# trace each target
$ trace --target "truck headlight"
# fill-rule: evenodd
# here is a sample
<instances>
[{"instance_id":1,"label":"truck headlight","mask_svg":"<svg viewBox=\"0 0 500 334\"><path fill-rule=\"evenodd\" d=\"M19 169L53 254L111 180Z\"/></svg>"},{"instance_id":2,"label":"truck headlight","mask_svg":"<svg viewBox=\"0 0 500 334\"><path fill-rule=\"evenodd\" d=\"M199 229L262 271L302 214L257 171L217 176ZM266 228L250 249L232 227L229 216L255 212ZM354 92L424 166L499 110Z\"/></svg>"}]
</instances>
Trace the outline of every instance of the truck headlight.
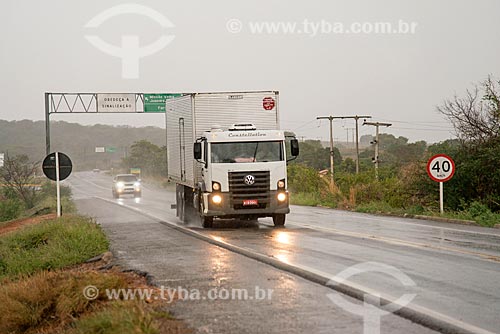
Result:
<instances>
[{"instance_id":1,"label":"truck headlight","mask_svg":"<svg viewBox=\"0 0 500 334\"><path fill-rule=\"evenodd\" d=\"M279 180L277 184L277 187L280 189L284 189L285 187L285 179L281 179L283 180Z\"/></svg>"},{"instance_id":2,"label":"truck headlight","mask_svg":"<svg viewBox=\"0 0 500 334\"><path fill-rule=\"evenodd\" d=\"M287 198L286 193L282 192L280 192L279 194L278 192L277 198L279 202L284 202L286 199Z\"/></svg>"},{"instance_id":3,"label":"truck headlight","mask_svg":"<svg viewBox=\"0 0 500 334\"><path fill-rule=\"evenodd\" d=\"M220 183L216 182L212 182L212 190L215 191L219 191L221 190L221 186Z\"/></svg>"},{"instance_id":4,"label":"truck headlight","mask_svg":"<svg viewBox=\"0 0 500 334\"><path fill-rule=\"evenodd\" d=\"M220 195L216 194L211 197L212 199L212 201L213 203L218 205L219 204L222 202L222 197Z\"/></svg>"}]
</instances>

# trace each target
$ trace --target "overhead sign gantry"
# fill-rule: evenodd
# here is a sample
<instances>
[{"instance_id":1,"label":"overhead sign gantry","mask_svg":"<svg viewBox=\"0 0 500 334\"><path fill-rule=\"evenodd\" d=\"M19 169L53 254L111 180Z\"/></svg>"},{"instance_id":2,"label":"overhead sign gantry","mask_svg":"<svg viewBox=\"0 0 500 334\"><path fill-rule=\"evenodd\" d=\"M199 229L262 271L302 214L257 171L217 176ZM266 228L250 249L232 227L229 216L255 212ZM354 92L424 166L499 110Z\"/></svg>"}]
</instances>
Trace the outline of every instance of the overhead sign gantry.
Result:
<instances>
[{"instance_id":1,"label":"overhead sign gantry","mask_svg":"<svg viewBox=\"0 0 500 334\"><path fill-rule=\"evenodd\" d=\"M183 94L175 93L45 93L45 119L46 141L46 154L51 153L50 146L51 146L50 133L50 114L87 114L110 113L165 113L165 101L170 98L181 96Z\"/></svg>"}]
</instances>

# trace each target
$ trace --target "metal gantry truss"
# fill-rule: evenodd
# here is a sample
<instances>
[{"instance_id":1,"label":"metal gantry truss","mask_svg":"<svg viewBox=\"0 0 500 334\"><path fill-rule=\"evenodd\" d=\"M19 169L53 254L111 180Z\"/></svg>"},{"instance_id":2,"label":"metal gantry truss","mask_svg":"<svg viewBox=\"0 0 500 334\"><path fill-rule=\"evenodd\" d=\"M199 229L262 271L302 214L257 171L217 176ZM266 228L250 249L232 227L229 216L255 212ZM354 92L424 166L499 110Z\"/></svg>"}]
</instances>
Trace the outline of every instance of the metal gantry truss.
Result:
<instances>
[{"instance_id":1,"label":"metal gantry truss","mask_svg":"<svg viewBox=\"0 0 500 334\"><path fill-rule=\"evenodd\" d=\"M98 103L97 97L98 93L45 93L46 114L50 114L59 113L59 114L66 113L107 113L98 110L97 102ZM135 94L135 102L136 112L139 113L144 112L144 93L126 93L129 94Z\"/></svg>"},{"instance_id":2,"label":"metal gantry truss","mask_svg":"<svg viewBox=\"0 0 500 334\"><path fill-rule=\"evenodd\" d=\"M99 111L98 106L98 93L45 93L45 119L46 141L46 154L51 153L50 126L50 114L89 114L112 113L120 113L118 112L107 112ZM125 93L128 94L135 94L135 113L144 113L144 93Z\"/></svg>"}]
</instances>

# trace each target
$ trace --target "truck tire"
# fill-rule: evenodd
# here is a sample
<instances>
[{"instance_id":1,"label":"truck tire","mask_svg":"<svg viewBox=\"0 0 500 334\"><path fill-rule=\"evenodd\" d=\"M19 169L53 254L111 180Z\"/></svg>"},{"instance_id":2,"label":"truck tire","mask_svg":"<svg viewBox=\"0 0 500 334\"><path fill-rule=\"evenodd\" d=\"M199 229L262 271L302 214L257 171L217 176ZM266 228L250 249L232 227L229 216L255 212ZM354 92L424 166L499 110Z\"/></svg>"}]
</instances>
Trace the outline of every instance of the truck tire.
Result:
<instances>
[{"instance_id":1,"label":"truck tire","mask_svg":"<svg viewBox=\"0 0 500 334\"><path fill-rule=\"evenodd\" d=\"M285 225L286 215L284 214L276 214L271 218L273 218L273 222L275 227L281 227Z\"/></svg>"},{"instance_id":2,"label":"truck tire","mask_svg":"<svg viewBox=\"0 0 500 334\"><path fill-rule=\"evenodd\" d=\"M212 228L213 226L213 217L205 216L204 216L200 218L202 218L202 224L203 228Z\"/></svg>"}]
</instances>

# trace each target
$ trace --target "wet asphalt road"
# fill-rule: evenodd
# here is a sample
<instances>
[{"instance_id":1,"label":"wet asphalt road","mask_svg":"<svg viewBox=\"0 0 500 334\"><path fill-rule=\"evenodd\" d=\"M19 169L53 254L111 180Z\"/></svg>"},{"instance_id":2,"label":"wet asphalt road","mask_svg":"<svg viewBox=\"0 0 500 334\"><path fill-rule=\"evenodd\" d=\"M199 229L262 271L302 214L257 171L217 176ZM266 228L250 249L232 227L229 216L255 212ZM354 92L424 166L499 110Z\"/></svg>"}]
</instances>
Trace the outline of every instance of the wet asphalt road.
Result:
<instances>
[{"instance_id":1,"label":"wet asphalt road","mask_svg":"<svg viewBox=\"0 0 500 334\"><path fill-rule=\"evenodd\" d=\"M383 293L398 297L405 293L416 293L412 303L497 333L500 326L500 231L476 227L369 215L319 208L293 206L285 229L274 229L270 219L261 219L257 222L236 223L229 221L219 222L214 229L204 230L196 221L188 227L223 241L302 267L333 276L354 265L367 262L378 262L395 267L414 281L416 286L408 288L389 275L378 273L364 273L353 276L349 280ZM175 231L125 207L133 207L166 221L178 222L169 205L174 202L174 193L146 186L141 201L130 198L111 200L111 178L100 173L75 173L68 181L73 187L74 198L82 212L96 217L111 238L113 250L125 265L152 273L161 284L186 286L207 289L215 284L223 284L228 287L243 286L253 289L256 285L276 289L271 302L253 301L184 301L176 303L173 310L200 332L317 332L362 333L362 322L359 316L353 315L333 304L326 296L331 290ZM429 330L393 315L383 317L381 333L421 333Z\"/></svg>"}]
</instances>

